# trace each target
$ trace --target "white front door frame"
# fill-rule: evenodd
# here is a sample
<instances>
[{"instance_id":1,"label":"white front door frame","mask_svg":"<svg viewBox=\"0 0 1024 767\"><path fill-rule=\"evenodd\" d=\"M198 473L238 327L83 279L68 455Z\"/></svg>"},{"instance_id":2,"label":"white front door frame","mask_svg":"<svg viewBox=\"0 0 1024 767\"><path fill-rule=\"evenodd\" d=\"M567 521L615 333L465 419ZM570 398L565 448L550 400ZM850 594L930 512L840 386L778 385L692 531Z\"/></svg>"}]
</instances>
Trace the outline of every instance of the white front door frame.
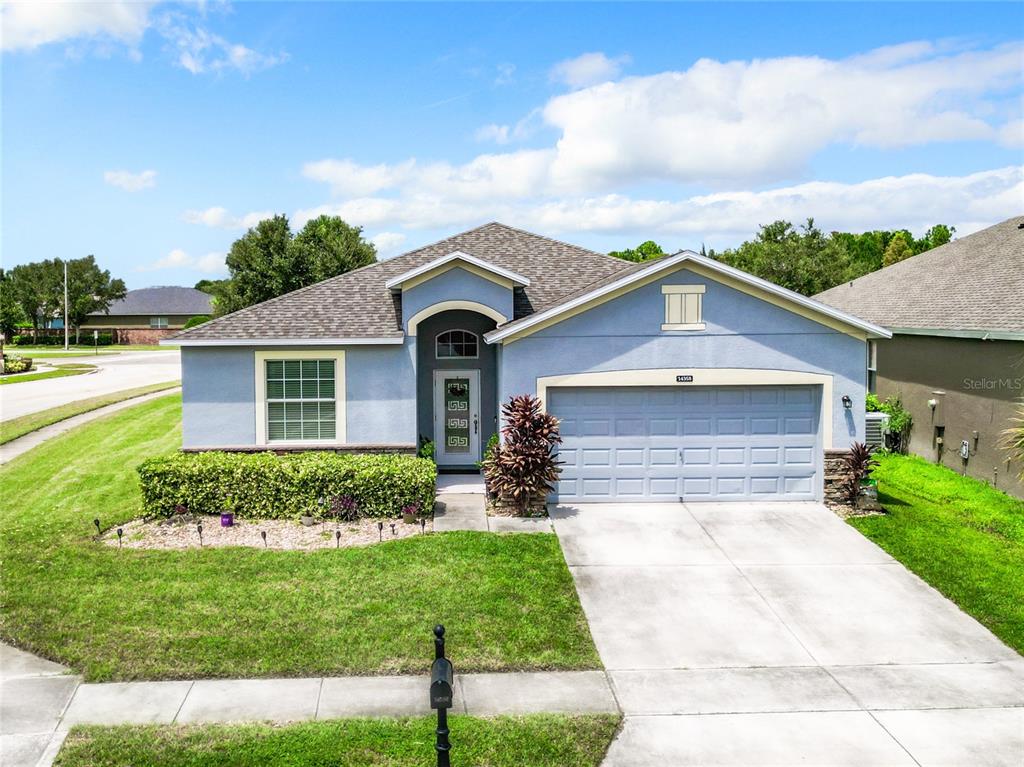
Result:
<instances>
[{"instance_id":1,"label":"white front door frame","mask_svg":"<svg viewBox=\"0 0 1024 767\"><path fill-rule=\"evenodd\" d=\"M480 370L471 370L438 369L434 371L433 389L435 462L440 466L467 465L477 462L481 459L480 414ZM445 437L445 416L444 387L446 379L464 378L469 380L469 410L467 414L469 433L469 452L448 452Z\"/></svg>"}]
</instances>

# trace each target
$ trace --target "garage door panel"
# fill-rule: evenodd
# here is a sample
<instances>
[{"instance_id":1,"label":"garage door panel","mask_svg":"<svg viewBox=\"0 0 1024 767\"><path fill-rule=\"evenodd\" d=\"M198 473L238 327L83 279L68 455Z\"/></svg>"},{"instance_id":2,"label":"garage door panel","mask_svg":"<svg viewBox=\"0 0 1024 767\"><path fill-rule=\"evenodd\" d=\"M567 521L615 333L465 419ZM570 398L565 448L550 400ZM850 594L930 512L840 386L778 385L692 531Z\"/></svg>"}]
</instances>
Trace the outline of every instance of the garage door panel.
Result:
<instances>
[{"instance_id":1,"label":"garage door panel","mask_svg":"<svg viewBox=\"0 0 1024 767\"><path fill-rule=\"evenodd\" d=\"M549 402L552 412L561 419L563 440L559 457L564 463L558 494L561 501L663 500L766 499L812 500L820 496L819 390L811 386L704 388L551 389Z\"/></svg>"}]
</instances>

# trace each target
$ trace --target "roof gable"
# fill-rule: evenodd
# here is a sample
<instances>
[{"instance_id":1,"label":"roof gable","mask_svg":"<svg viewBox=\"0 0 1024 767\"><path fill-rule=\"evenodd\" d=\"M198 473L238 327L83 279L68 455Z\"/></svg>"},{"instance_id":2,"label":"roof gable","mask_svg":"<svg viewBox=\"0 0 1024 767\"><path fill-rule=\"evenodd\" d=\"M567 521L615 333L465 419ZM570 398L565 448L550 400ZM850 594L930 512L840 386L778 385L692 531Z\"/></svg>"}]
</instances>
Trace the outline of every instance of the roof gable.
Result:
<instances>
[{"instance_id":1,"label":"roof gable","mask_svg":"<svg viewBox=\"0 0 1024 767\"><path fill-rule=\"evenodd\" d=\"M454 252L412 269L387 281L384 286L391 290L400 290L420 284L452 268L461 267L484 278L489 279L505 287L527 287L530 283L529 278L493 263L475 257L461 251Z\"/></svg>"},{"instance_id":2,"label":"roof gable","mask_svg":"<svg viewBox=\"0 0 1024 767\"><path fill-rule=\"evenodd\" d=\"M622 274L616 275L586 287L546 310L499 327L485 336L488 343L513 341L586 311L679 269L685 267L705 278L715 280L839 331L860 337L890 337L890 333L885 329L785 288L691 251L682 251L671 256L640 264Z\"/></svg>"}]
</instances>

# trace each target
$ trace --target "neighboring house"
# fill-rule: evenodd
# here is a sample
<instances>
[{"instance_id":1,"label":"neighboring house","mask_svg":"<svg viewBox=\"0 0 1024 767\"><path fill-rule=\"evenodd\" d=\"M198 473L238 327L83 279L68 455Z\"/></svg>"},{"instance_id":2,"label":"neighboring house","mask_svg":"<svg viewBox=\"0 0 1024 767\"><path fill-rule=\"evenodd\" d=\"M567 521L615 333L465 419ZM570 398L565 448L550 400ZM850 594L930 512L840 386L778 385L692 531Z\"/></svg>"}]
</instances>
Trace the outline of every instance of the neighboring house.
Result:
<instances>
[{"instance_id":1,"label":"neighboring house","mask_svg":"<svg viewBox=\"0 0 1024 767\"><path fill-rule=\"evenodd\" d=\"M112 333L114 343L124 344L137 343L148 344L155 343L182 329L187 321L195 316L212 314L211 296L193 288L173 286L157 286L128 291L125 298L112 302L107 313L90 314L81 327L82 331Z\"/></svg>"},{"instance_id":2,"label":"neighboring house","mask_svg":"<svg viewBox=\"0 0 1024 767\"><path fill-rule=\"evenodd\" d=\"M892 329L893 339L871 343L871 387L882 399L898 395L913 417L909 448L912 452L988 482L1008 492L1024 497L1024 483L1017 479L1022 467L1011 462L999 442L1024 394L1024 216L1011 219L824 292L815 298L844 311L852 312Z\"/></svg>"},{"instance_id":3,"label":"neighboring house","mask_svg":"<svg viewBox=\"0 0 1024 767\"><path fill-rule=\"evenodd\" d=\"M825 452L863 439L866 347L869 339L889 336L884 329L697 254L685 252L641 264L631 263L493 222L442 241L293 292L215 320L173 338L182 348L184 449L412 451L422 439L434 440L441 469L471 469L499 424L499 405L514 394L533 393L561 420L563 472L556 496L563 501L762 499L818 500L823 496Z\"/></svg>"}]
</instances>

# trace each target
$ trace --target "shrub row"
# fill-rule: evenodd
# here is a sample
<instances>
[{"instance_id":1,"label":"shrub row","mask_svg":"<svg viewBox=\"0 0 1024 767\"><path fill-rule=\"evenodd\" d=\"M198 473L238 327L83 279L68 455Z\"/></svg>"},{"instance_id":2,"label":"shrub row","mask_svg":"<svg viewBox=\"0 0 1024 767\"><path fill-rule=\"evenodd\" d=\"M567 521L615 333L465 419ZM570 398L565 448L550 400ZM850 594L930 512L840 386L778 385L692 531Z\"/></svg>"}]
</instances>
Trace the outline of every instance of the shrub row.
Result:
<instances>
[{"instance_id":1,"label":"shrub row","mask_svg":"<svg viewBox=\"0 0 1024 767\"><path fill-rule=\"evenodd\" d=\"M428 513L432 510L436 491L436 467L434 462L409 455L351 455L322 452L311 452L280 456L270 453L243 454L212 452L180 453L146 460L138 467L143 497L143 511L146 516L172 516L180 505L192 513L217 514L226 510L234 511L240 518L291 518L318 513L318 499L349 496L356 501L358 515L368 517L398 516L405 506L416 505L420 511Z\"/></svg>"},{"instance_id":2,"label":"shrub row","mask_svg":"<svg viewBox=\"0 0 1024 767\"><path fill-rule=\"evenodd\" d=\"M9 342L11 346L27 345L50 346L63 346L64 341L63 332L59 334L41 332L35 340L31 334L24 334L14 335ZM99 333L96 342L97 346L108 346L113 344L113 337L111 333ZM80 345L93 345L93 339L91 331L83 331L80 336ZM73 344L75 335L73 331L70 335Z\"/></svg>"}]
</instances>

